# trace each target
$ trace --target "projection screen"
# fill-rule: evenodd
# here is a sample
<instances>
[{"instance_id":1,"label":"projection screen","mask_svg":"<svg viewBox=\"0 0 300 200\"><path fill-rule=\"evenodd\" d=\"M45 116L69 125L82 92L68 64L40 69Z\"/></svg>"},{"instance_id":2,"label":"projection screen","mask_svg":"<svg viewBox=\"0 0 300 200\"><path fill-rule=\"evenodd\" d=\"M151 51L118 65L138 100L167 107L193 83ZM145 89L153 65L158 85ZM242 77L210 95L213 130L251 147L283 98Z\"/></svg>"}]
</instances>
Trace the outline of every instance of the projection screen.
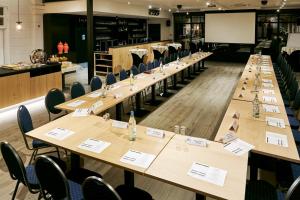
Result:
<instances>
[{"instance_id":1,"label":"projection screen","mask_svg":"<svg viewBox=\"0 0 300 200\"><path fill-rule=\"evenodd\" d=\"M255 44L255 26L256 16L255 12L245 12L241 13L205 13L205 42L218 43L230 43L251 44Z\"/></svg>"}]
</instances>

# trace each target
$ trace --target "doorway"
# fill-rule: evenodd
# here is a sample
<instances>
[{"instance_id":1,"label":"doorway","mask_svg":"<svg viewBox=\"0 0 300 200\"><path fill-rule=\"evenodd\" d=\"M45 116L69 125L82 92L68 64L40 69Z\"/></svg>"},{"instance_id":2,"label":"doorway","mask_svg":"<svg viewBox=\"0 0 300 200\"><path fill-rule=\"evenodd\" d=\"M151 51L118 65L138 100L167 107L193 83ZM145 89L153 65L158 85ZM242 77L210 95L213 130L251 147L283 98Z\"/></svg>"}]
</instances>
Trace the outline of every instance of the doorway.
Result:
<instances>
[{"instance_id":1,"label":"doorway","mask_svg":"<svg viewBox=\"0 0 300 200\"><path fill-rule=\"evenodd\" d=\"M148 24L148 38L149 38L153 41L160 41L161 39L161 24Z\"/></svg>"}]
</instances>

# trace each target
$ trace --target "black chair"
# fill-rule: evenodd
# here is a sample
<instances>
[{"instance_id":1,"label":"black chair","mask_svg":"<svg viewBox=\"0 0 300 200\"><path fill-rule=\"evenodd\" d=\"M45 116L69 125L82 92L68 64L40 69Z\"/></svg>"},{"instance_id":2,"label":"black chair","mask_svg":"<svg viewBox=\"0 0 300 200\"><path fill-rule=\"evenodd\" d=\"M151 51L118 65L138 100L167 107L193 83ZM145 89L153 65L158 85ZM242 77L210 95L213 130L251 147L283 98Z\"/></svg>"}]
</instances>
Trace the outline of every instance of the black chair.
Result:
<instances>
[{"instance_id":1,"label":"black chair","mask_svg":"<svg viewBox=\"0 0 300 200\"><path fill-rule=\"evenodd\" d=\"M149 71L153 69L154 67L154 60L153 63L149 61L147 64L147 70Z\"/></svg>"},{"instance_id":2,"label":"black chair","mask_svg":"<svg viewBox=\"0 0 300 200\"><path fill-rule=\"evenodd\" d=\"M119 73L120 82L121 81L127 79L127 73L123 68Z\"/></svg>"},{"instance_id":3,"label":"black chair","mask_svg":"<svg viewBox=\"0 0 300 200\"><path fill-rule=\"evenodd\" d=\"M132 74L135 76L139 74L139 70L134 64L131 69Z\"/></svg>"},{"instance_id":4,"label":"black chair","mask_svg":"<svg viewBox=\"0 0 300 200\"><path fill-rule=\"evenodd\" d=\"M71 87L71 98L74 99L81 96L85 95L85 90L83 86L80 82L74 82Z\"/></svg>"},{"instance_id":5,"label":"black chair","mask_svg":"<svg viewBox=\"0 0 300 200\"><path fill-rule=\"evenodd\" d=\"M27 149L33 151L32 155L31 156L29 164L30 163L31 163L34 158L38 155L38 150L51 147L50 145L39 140L33 139L32 142L31 148L29 145L26 137L26 133L33 130L33 126L32 119L29 112L25 106L24 105L20 105L17 112L17 119L19 127ZM55 151L46 152L49 153L57 152L58 156L59 157L60 157L59 152L57 147Z\"/></svg>"},{"instance_id":6,"label":"black chair","mask_svg":"<svg viewBox=\"0 0 300 200\"><path fill-rule=\"evenodd\" d=\"M106 83L107 85L111 85L117 82L117 81L113 73L109 73L108 75L107 73L106 79Z\"/></svg>"},{"instance_id":7,"label":"black chair","mask_svg":"<svg viewBox=\"0 0 300 200\"><path fill-rule=\"evenodd\" d=\"M153 68L156 68L160 66L160 61L159 61L155 59L153 62Z\"/></svg>"},{"instance_id":8,"label":"black chair","mask_svg":"<svg viewBox=\"0 0 300 200\"><path fill-rule=\"evenodd\" d=\"M139 72L142 73L146 71L147 71L146 67L144 63L140 63L139 68Z\"/></svg>"},{"instance_id":9,"label":"black chair","mask_svg":"<svg viewBox=\"0 0 300 200\"><path fill-rule=\"evenodd\" d=\"M105 199L106 200L131 200L135 199L144 200L152 200L152 196L148 193L145 191L135 187L129 187L125 185L121 185L119 186L115 189L103 180L103 179L95 177L88 177L84 182L82 186L83 194L85 200Z\"/></svg>"},{"instance_id":10,"label":"black chair","mask_svg":"<svg viewBox=\"0 0 300 200\"><path fill-rule=\"evenodd\" d=\"M95 76L91 79L90 83L91 91L95 91L96 90L101 89L102 85L102 81L101 80L98 76Z\"/></svg>"},{"instance_id":11,"label":"black chair","mask_svg":"<svg viewBox=\"0 0 300 200\"><path fill-rule=\"evenodd\" d=\"M35 166L36 175L38 179L41 191L41 195L42 195L44 199L56 199L75 200L83 199L83 196L80 184L73 181L67 179L64 173L61 169L51 158L44 156L39 156L36 161ZM51 198L48 198L49 195L51 195Z\"/></svg>"},{"instance_id":12,"label":"black chair","mask_svg":"<svg viewBox=\"0 0 300 200\"><path fill-rule=\"evenodd\" d=\"M62 110L55 108L55 106L65 102L65 97L62 91L56 88L52 88L47 94L45 98L45 105L48 112L49 120L50 122L51 120L51 114L58 114L62 112Z\"/></svg>"}]
</instances>

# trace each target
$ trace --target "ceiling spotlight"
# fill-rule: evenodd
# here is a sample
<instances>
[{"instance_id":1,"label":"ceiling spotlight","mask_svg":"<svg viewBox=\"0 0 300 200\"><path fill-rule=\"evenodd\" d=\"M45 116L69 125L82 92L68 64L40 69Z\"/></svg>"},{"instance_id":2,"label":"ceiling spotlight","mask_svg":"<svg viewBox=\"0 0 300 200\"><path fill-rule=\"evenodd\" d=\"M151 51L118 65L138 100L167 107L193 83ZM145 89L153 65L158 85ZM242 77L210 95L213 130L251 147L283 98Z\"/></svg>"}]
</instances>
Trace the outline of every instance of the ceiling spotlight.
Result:
<instances>
[{"instance_id":1,"label":"ceiling spotlight","mask_svg":"<svg viewBox=\"0 0 300 200\"><path fill-rule=\"evenodd\" d=\"M186 15L189 15L189 12L187 12Z\"/></svg>"},{"instance_id":2,"label":"ceiling spotlight","mask_svg":"<svg viewBox=\"0 0 300 200\"><path fill-rule=\"evenodd\" d=\"M130 3L132 2L128 1L128 5L132 4Z\"/></svg>"},{"instance_id":3,"label":"ceiling spotlight","mask_svg":"<svg viewBox=\"0 0 300 200\"><path fill-rule=\"evenodd\" d=\"M277 9L277 12L280 12L280 9Z\"/></svg>"},{"instance_id":4,"label":"ceiling spotlight","mask_svg":"<svg viewBox=\"0 0 300 200\"><path fill-rule=\"evenodd\" d=\"M163 8L159 8L160 12L162 9Z\"/></svg>"},{"instance_id":5,"label":"ceiling spotlight","mask_svg":"<svg viewBox=\"0 0 300 200\"><path fill-rule=\"evenodd\" d=\"M221 6L220 8L219 6L218 10L222 10Z\"/></svg>"},{"instance_id":6,"label":"ceiling spotlight","mask_svg":"<svg viewBox=\"0 0 300 200\"><path fill-rule=\"evenodd\" d=\"M170 9L167 11L171 12L173 10Z\"/></svg>"},{"instance_id":7,"label":"ceiling spotlight","mask_svg":"<svg viewBox=\"0 0 300 200\"><path fill-rule=\"evenodd\" d=\"M150 8L148 9L152 9L152 5L147 6Z\"/></svg>"},{"instance_id":8,"label":"ceiling spotlight","mask_svg":"<svg viewBox=\"0 0 300 200\"><path fill-rule=\"evenodd\" d=\"M206 6L209 6L210 4L209 0L207 3L206 1Z\"/></svg>"}]
</instances>

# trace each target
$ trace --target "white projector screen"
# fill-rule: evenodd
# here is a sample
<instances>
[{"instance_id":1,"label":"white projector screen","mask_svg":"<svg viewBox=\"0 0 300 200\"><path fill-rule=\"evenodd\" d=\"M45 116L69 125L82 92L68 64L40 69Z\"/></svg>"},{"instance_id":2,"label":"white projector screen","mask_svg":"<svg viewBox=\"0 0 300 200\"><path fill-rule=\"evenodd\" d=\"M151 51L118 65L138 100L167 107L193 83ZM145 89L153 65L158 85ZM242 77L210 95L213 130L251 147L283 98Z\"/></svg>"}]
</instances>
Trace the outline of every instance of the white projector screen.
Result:
<instances>
[{"instance_id":1,"label":"white projector screen","mask_svg":"<svg viewBox=\"0 0 300 200\"><path fill-rule=\"evenodd\" d=\"M242 13L209 13L205 14L205 42L218 43L230 43L251 44L255 44L255 26L256 16L255 12L244 12Z\"/></svg>"}]
</instances>

